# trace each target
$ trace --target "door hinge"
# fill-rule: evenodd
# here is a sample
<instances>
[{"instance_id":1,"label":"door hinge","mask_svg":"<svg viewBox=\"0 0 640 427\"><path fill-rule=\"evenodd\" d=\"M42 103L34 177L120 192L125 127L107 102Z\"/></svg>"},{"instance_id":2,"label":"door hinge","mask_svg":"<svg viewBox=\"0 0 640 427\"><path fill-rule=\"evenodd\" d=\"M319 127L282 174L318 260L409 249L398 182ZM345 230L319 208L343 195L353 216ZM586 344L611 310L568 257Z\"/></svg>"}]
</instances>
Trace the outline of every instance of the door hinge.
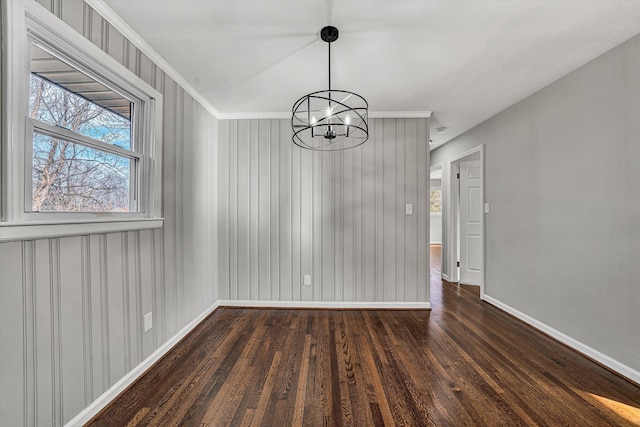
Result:
<instances>
[{"instance_id":1,"label":"door hinge","mask_svg":"<svg viewBox=\"0 0 640 427\"><path fill-rule=\"evenodd\" d=\"M460 261L457 261L457 267L460 267Z\"/></svg>"},{"instance_id":2,"label":"door hinge","mask_svg":"<svg viewBox=\"0 0 640 427\"><path fill-rule=\"evenodd\" d=\"M460 173L457 173L457 178L460 179Z\"/></svg>"}]
</instances>

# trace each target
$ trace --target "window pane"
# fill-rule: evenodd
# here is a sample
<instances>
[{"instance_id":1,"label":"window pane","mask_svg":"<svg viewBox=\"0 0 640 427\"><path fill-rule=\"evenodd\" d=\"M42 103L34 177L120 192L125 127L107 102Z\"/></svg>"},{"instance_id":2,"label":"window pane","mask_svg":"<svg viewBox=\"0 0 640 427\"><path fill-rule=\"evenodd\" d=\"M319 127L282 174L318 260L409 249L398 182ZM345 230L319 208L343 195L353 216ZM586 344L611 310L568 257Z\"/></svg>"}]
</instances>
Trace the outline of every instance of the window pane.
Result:
<instances>
[{"instance_id":1,"label":"window pane","mask_svg":"<svg viewBox=\"0 0 640 427\"><path fill-rule=\"evenodd\" d=\"M33 144L32 197L32 211L38 212L129 212L130 177L133 160L61 139L34 132Z\"/></svg>"},{"instance_id":2,"label":"window pane","mask_svg":"<svg viewBox=\"0 0 640 427\"><path fill-rule=\"evenodd\" d=\"M430 212L433 213L441 213L441 190L437 189L439 190L431 190L430 195Z\"/></svg>"},{"instance_id":3,"label":"window pane","mask_svg":"<svg viewBox=\"0 0 640 427\"><path fill-rule=\"evenodd\" d=\"M30 117L53 125L60 126L86 136L127 149L131 149L131 102L117 93L34 45L32 51L30 94Z\"/></svg>"}]
</instances>

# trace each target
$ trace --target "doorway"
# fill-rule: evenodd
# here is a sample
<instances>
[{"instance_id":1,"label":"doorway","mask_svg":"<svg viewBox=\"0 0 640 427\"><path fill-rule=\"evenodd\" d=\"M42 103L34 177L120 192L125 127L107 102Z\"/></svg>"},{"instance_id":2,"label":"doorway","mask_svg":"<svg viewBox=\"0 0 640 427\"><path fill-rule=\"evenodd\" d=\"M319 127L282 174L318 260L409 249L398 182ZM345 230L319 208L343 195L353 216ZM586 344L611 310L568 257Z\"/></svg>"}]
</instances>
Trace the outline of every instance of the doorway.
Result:
<instances>
[{"instance_id":1,"label":"doorway","mask_svg":"<svg viewBox=\"0 0 640 427\"><path fill-rule=\"evenodd\" d=\"M446 237L443 241L443 258L447 256L447 280L463 284L478 286L480 290L480 297L484 298L484 153L483 146L479 146L448 161L449 179L445 227L446 231Z\"/></svg>"},{"instance_id":2,"label":"doorway","mask_svg":"<svg viewBox=\"0 0 640 427\"><path fill-rule=\"evenodd\" d=\"M429 197L430 203L429 216L430 260L430 270L432 278L436 275L439 279L441 275L441 252L443 223L442 218L442 163L430 167L430 179L429 186L430 192Z\"/></svg>"}]
</instances>

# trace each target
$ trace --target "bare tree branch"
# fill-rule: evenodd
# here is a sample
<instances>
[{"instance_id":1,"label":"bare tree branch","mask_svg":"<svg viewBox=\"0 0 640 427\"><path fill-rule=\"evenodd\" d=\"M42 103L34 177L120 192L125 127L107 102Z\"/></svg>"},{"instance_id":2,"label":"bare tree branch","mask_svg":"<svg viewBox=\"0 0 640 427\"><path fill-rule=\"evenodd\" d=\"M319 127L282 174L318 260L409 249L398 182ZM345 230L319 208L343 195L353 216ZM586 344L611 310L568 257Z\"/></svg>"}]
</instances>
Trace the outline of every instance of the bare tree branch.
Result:
<instances>
[{"instance_id":1,"label":"bare tree branch","mask_svg":"<svg viewBox=\"0 0 640 427\"><path fill-rule=\"evenodd\" d=\"M80 145L62 139L36 134L33 139L33 175L32 205L33 211L92 211L129 210L129 178L131 161L127 158ZM105 142L129 148L131 122L105 109L54 84L32 75L30 114L32 118L63 127L77 133L92 137L97 136Z\"/></svg>"}]
</instances>

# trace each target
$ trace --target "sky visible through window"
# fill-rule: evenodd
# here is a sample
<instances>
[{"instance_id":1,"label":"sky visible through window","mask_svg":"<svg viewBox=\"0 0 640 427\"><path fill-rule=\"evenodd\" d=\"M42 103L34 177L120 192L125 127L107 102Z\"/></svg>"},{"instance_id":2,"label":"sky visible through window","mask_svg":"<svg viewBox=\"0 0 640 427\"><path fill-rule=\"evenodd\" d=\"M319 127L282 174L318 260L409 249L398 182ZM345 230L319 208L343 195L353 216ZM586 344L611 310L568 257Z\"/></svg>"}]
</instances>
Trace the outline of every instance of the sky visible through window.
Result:
<instances>
[{"instance_id":1,"label":"sky visible through window","mask_svg":"<svg viewBox=\"0 0 640 427\"><path fill-rule=\"evenodd\" d=\"M133 159L67 140L63 135L51 136L35 129L33 137L32 180L32 211L37 212L100 212L129 211L130 177ZM131 121L87 99L36 75L31 73L30 108L29 114L32 118L108 144L120 147L127 150L131 150Z\"/></svg>"}]
</instances>

